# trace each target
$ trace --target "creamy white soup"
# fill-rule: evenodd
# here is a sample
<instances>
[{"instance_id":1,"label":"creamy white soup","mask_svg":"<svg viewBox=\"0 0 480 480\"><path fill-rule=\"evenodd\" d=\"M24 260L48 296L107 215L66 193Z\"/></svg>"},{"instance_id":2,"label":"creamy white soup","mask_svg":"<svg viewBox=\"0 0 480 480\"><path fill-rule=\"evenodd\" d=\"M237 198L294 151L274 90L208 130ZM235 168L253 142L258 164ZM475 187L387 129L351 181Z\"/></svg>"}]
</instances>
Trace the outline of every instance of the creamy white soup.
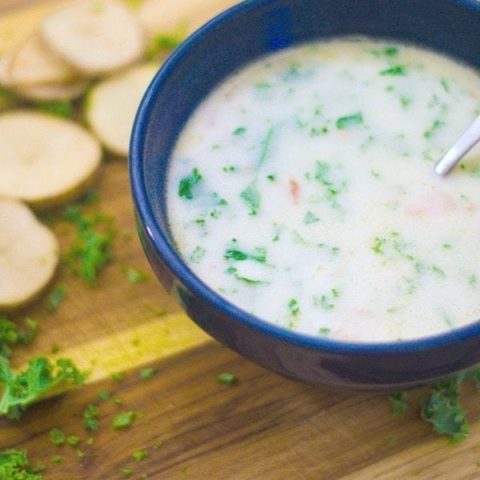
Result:
<instances>
[{"instance_id":1,"label":"creamy white soup","mask_svg":"<svg viewBox=\"0 0 480 480\"><path fill-rule=\"evenodd\" d=\"M354 39L309 44L265 57L231 76L205 99L186 124L173 153L168 177L167 200L171 231L179 252L196 275L208 286L240 308L270 323L309 335L347 341L368 342L393 341L416 338L456 328L480 319L480 150L472 151L455 171L446 178L436 177L432 165L480 112L480 77L475 71L441 55L405 45Z\"/></svg>"}]
</instances>

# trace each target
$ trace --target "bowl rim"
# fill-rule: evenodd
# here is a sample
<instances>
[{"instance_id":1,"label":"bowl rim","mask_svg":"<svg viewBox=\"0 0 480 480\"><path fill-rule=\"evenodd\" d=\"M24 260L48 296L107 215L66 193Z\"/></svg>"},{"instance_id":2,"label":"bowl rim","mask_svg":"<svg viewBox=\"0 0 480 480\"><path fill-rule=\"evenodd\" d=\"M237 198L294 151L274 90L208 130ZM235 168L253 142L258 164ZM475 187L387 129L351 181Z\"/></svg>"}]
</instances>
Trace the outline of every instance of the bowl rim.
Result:
<instances>
[{"instance_id":1,"label":"bowl rim","mask_svg":"<svg viewBox=\"0 0 480 480\"><path fill-rule=\"evenodd\" d=\"M146 128L159 92L172 73L188 54L191 48L201 41L216 27L240 13L255 9L264 4L271 3L271 0L247 0L233 6L213 18L188 37L168 58L154 77L143 98L136 115L130 143L129 168L131 191L138 220L142 223L145 232L157 253L173 275L194 294L227 316L230 321L239 323L282 342L296 345L301 347L333 354L391 354L430 350L462 342L476 336L480 337L480 319L461 327L441 333L407 340L382 342L349 342L299 333L274 324L246 312L215 292L190 269L169 239L168 233L161 228L156 220L151 203L148 197L144 180L143 141L146 135ZM445 0L450 3L472 9L480 15L480 3L476 0Z\"/></svg>"}]
</instances>

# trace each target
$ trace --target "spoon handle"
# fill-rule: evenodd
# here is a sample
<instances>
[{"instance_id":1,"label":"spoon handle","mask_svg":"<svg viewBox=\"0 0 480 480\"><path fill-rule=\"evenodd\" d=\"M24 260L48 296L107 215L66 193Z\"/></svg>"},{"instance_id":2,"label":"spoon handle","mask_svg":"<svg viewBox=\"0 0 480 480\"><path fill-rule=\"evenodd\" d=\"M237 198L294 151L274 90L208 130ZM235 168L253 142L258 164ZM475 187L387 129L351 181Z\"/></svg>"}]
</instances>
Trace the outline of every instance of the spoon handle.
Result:
<instances>
[{"instance_id":1,"label":"spoon handle","mask_svg":"<svg viewBox=\"0 0 480 480\"><path fill-rule=\"evenodd\" d=\"M437 163L434 168L435 171L438 175L443 176L447 175L460 161L480 140L480 115L469 127L457 141Z\"/></svg>"}]
</instances>

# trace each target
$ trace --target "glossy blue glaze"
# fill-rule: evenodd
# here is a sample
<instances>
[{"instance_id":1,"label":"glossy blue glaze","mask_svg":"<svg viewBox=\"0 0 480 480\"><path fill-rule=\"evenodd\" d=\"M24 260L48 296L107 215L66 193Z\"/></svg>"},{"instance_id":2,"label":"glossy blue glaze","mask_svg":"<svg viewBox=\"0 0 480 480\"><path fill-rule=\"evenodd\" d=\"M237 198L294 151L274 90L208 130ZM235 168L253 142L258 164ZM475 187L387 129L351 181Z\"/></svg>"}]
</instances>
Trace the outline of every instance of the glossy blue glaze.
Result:
<instances>
[{"instance_id":1,"label":"glossy blue glaze","mask_svg":"<svg viewBox=\"0 0 480 480\"><path fill-rule=\"evenodd\" d=\"M312 384L341 389L389 391L431 381L480 362L480 321L452 332L415 341L378 344L362 344L346 343L296 334L258 319L240 310L213 292L192 273L177 254L169 233L165 199L165 183L169 157L178 135L190 114L204 97L228 75L258 57L273 51L318 38L356 34L395 39L432 48L456 57L476 67L480 67L480 3L472 0L249 0L219 16L190 37L167 61L150 86L139 109L131 142L130 175L140 237L150 262L158 277L197 324L212 336L254 362L288 377Z\"/></svg>"}]
</instances>

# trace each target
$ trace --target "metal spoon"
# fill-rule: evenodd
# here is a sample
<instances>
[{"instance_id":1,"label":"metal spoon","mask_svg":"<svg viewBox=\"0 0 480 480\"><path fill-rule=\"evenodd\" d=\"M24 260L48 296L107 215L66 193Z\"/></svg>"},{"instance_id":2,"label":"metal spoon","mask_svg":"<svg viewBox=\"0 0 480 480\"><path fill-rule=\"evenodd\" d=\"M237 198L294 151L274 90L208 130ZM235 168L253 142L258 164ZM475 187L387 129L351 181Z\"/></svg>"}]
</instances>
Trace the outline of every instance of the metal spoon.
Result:
<instances>
[{"instance_id":1,"label":"metal spoon","mask_svg":"<svg viewBox=\"0 0 480 480\"><path fill-rule=\"evenodd\" d=\"M457 141L436 164L434 168L435 172L440 176L444 176L448 174L461 160L480 140L480 115L470 126Z\"/></svg>"}]
</instances>

